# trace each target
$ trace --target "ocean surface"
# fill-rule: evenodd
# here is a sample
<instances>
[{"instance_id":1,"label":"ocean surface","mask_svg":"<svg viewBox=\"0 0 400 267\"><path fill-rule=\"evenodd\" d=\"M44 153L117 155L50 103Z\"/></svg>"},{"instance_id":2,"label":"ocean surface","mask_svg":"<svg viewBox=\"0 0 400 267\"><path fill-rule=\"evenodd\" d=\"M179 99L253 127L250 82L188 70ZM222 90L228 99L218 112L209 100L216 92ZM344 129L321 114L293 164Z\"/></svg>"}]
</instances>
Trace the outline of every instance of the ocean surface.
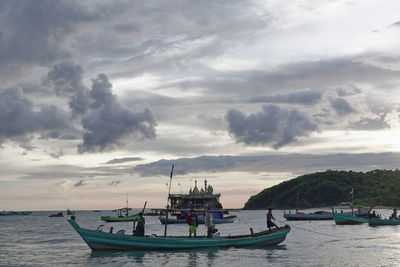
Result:
<instances>
[{"instance_id":1,"label":"ocean surface","mask_svg":"<svg viewBox=\"0 0 400 267\"><path fill-rule=\"evenodd\" d=\"M166 252L93 252L67 222L67 217L64 210L64 217L49 218L49 215L59 211L39 211L27 216L0 216L0 266L268 266L400 266L400 226L387 226L371 227L367 224L348 226L335 225L334 220L322 221L299 221L295 222L283 220L283 210L273 210L277 225L289 224L292 228L285 241L277 246L269 248L239 248L190 250ZM259 231L266 229L265 219L266 211L232 211L230 215L237 215L237 220L233 224L216 225L221 234L245 234L250 233L249 227ZM82 228L96 229L99 225L104 224L104 230L108 231L112 225L115 233L118 229L123 229L130 234L132 230L132 223L105 223L100 220L100 215L116 215L110 211L95 212L91 211L76 211L76 219ZM146 216L146 234L152 234L163 235L164 227L155 216ZM182 235L188 233L188 225L168 225L168 235ZM392 213L390 209L379 209L376 211L386 218ZM205 235L205 228L203 224L198 227L198 235Z\"/></svg>"}]
</instances>

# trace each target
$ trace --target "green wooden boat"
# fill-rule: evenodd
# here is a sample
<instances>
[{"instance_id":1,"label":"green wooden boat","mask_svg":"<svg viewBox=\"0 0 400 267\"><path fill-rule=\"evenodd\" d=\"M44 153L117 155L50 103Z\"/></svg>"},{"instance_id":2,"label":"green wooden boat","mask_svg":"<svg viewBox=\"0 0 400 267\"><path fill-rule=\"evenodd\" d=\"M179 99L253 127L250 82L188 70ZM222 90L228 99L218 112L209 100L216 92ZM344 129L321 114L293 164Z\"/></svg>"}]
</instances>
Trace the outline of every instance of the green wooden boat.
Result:
<instances>
[{"instance_id":1,"label":"green wooden boat","mask_svg":"<svg viewBox=\"0 0 400 267\"><path fill-rule=\"evenodd\" d=\"M129 210L131 210L132 209L128 207L128 197L127 195L126 202L126 207L117 210L118 212L117 216L101 216L101 220L105 221L106 222L122 222L137 221L139 217L138 214L130 215L129 214ZM147 203L147 201L146 201L142 212L143 214L146 205Z\"/></svg>"},{"instance_id":2,"label":"green wooden boat","mask_svg":"<svg viewBox=\"0 0 400 267\"><path fill-rule=\"evenodd\" d=\"M333 207L331 207L334 220L337 225L353 225L357 224L368 223L368 219L367 218L359 217L354 216L348 213L338 213L334 211Z\"/></svg>"},{"instance_id":3,"label":"green wooden boat","mask_svg":"<svg viewBox=\"0 0 400 267\"><path fill-rule=\"evenodd\" d=\"M370 226L374 226L389 225L400 225L400 220L392 220L386 219L372 218L367 220Z\"/></svg>"},{"instance_id":4,"label":"green wooden boat","mask_svg":"<svg viewBox=\"0 0 400 267\"><path fill-rule=\"evenodd\" d=\"M271 246L276 245L284 241L287 235L290 231L290 227L286 225L286 226L271 232L265 231L249 235L227 236L223 236L210 238L204 237L189 238L186 236L155 236L155 235L140 237L121 234L116 234L103 232L81 228L75 220L68 220L69 222L87 244L93 251L102 250L122 250L126 251L133 250L166 250L189 249L216 247L237 247L260 246Z\"/></svg>"},{"instance_id":5,"label":"green wooden boat","mask_svg":"<svg viewBox=\"0 0 400 267\"><path fill-rule=\"evenodd\" d=\"M130 216L124 216L120 217L110 216L101 216L101 220L105 221L106 222L124 222L133 221L137 221L137 220L139 216L137 215L134 215Z\"/></svg>"}]
</instances>

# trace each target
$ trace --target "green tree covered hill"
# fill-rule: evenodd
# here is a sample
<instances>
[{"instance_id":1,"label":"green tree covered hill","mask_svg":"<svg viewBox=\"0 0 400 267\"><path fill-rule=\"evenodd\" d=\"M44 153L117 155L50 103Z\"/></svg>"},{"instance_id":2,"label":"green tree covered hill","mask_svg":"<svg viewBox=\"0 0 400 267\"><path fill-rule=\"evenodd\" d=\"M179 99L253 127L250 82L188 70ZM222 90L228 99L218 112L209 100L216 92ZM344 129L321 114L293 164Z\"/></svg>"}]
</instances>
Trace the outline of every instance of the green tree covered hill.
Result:
<instances>
[{"instance_id":1,"label":"green tree covered hill","mask_svg":"<svg viewBox=\"0 0 400 267\"><path fill-rule=\"evenodd\" d=\"M354 204L368 206L372 204L388 206L400 206L400 170L376 170L367 172L339 171L329 171L315 173L304 175L265 189L259 193L249 198L245 205L244 209L265 209L269 207L274 208L292 208L296 207L296 202L297 192L299 195L299 208L305 208L321 206L338 205L340 202L351 201L350 191L354 188Z\"/></svg>"}]
</instances>

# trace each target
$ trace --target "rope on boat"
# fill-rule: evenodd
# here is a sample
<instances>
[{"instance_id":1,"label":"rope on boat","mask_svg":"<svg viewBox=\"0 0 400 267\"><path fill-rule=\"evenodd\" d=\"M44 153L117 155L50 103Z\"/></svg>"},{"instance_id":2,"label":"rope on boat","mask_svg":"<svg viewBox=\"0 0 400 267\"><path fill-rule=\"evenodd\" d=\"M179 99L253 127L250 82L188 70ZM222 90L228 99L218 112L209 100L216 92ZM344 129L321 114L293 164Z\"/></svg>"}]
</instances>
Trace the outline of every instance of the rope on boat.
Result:
<instances>
[{"instance_id":1,"label":"rope on boat","mask_svg":"<svg viewBox=\"0 0 400 267\"><path fill-rule=\"evenodd\" d=\"M373 238L369 237L359 238L352 238L335 235L331 234L323 233L315 231L308 229L302 228L297 226L289 225L292 228L296 228L305 231L315 233L321 235L323 235L331 237L339 238L347 240L358 240L367 239L371 239L386 238L384 237L379 237ZM275 219L277 221L281 223L287 224L286 222Z\"/></svg>"}]
</instances>

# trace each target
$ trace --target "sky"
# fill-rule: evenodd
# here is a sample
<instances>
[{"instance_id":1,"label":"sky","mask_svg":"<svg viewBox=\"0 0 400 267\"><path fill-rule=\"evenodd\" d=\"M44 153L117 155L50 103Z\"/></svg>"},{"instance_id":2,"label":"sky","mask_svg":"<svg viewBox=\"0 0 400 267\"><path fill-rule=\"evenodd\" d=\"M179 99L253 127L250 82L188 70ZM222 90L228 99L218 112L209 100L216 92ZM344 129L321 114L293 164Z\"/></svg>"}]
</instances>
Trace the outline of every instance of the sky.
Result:
<instances>
[{"instance_id":1,"label":"sky","mask_svg":"<svg viewBox=\"0 0 400 267\"><path fill-rule=\"evenodd\" d=\"M0 210L15 210L114 209L124 207L127 195L130 207L142 207L147 200L147 207L165 207L171 166L175 165L170 193L186 193L197 182L199 187L207 181L221 197L224 208L242 208L249 197L266 188L307 173L331 170L367 171L377 169L397 169L400 162L400 3L395 0L356 0L207 1L151 1L101 0L97 1L25 0L2 0L0 4Z\"/></svg>"}]
</instances>

